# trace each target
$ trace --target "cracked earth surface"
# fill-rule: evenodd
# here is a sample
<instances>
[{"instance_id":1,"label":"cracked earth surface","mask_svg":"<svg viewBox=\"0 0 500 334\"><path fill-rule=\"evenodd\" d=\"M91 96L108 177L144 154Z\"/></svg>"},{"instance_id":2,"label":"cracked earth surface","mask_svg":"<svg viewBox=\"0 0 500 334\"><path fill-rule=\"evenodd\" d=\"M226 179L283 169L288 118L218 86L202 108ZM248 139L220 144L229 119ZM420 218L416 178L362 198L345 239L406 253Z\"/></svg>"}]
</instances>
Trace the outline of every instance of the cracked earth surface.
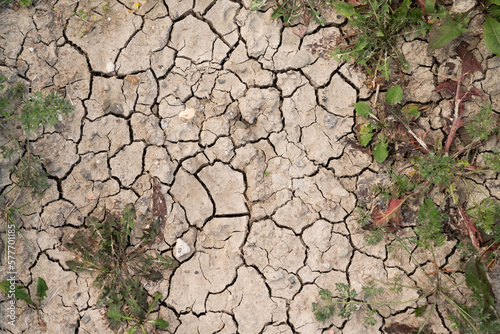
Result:
<instances>
[{"instance_id":1,"label":"cracked earth surface","mask_svg":"<svg viewBox=\"0 0 500 334\"><path fill-rule=\"evenodd\" d=\"M363 232L351 214L359 201L370 203L375 198L371 186L387 182L387 176L371 156L346 144L356 139L354 105L359 99L374 99L373 92L363 84L367 78L350 64L340 64L327 56L328 43L340 36L345 19L330 9L325 12L326 27L310 24L304 36L270 17L273 11L249 12L250 1L172 0L143 2L137 11L130 11L130 4L111 0L104 11L104 2L61 0L52 2L44 1L29 9L0 9L0 72L25 82L31 90L59 90L75 107L75 111L55 126L34 133L31 143L33 153L41 155L52 185L43 198L17 219L34 252L19 238L17 245L18 280L33 291L35 277L44 276L50 289L40 312L20 304L16 328L3 327L7 333L112 333L103 317L105 311L95 306L99 293L89 274L71 272L64 262L73 256L60 247L63 238L83 228L86 216L102 216L105 209L119 213L127 203L134 203L138 215L137 226L146 227L151 216L152 176L161 182L169 213L159 250L177 257L181 265L166 280L145 286L150 293L160 292L164 297L156 313L170 323L167 333L242 333L247 334L380 333L394 321L414 325L422 322L411 315L417 304L377 307L375 327L366 325L358 312L349 321L336 316L325 322L315 321L311 306L322 287L334 291L336 282L349 283L358 290L369 279L391 280L397 276L408 286L425 286L429 282L405 253L389 256L386 245L366 246ZM425 41L404 42L401 49L411 63L410 71L404 74L406 101L434 104L429 117L422 125L432 138L442 138L443 116L450 113L449 103L434 92L435 84L448 75L443 64L456 59L449 56L452 47L427 55ZM473 21L471 32L465 35L486 73L476 73L474 80L491 102L494 110L500 110L500 59L489 53L478 36L480 23ZM458 263L457 240L449 240L435 261L440 268ZM454 332L440 305L429 320L435 333ZM498 176L491 173L484 184L484 193L500 198ZM435 270L426 251L418 250L413 254L428 272ZM4 192L10 184L8 161L2 161L1 188ZM401 297L386 293L389 300L417 298L415 290L406 289ZM90 9L92 25L86 25L74 12ZM9 195L24 203L32 201L28 190ZM458 289L453 293L458 300L464 300L468 294ZM188 253L178 256L176 246L189 246ZM451 278L459 282L464 276L456 272ZM484 150L491 149L496 143L488 142ZM411 228L404 228L402 234L411 235ZM479 104L470 103L472 110L479 110Z\"/></svg>"}]
</instances>

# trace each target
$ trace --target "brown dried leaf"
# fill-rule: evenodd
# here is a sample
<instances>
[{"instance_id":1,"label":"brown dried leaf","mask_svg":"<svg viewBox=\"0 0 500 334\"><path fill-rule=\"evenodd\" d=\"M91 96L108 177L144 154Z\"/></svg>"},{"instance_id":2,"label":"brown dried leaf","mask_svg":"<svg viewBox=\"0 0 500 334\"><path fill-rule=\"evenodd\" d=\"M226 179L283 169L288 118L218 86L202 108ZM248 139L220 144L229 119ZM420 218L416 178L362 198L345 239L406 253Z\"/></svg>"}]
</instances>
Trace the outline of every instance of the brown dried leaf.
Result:
<instances>
[{"instance_id":1,"label":"brown dried leaf","mask_svg":"<svg viewBox=\"0 0 500 334\"><path fill-rule=\"evenodd\" d=\"M458 54L462 61L462 74L471 73L475 71L479 71L482 72L482 70L481 66L477 60L474 56L468 49L469 45L467 42L463 41L457 46L456 50L457 54Z\"/></svg>"},{"instance_id":2,"label":"brown dried leaf","mask_svg":"<svg viewBox=\"0 0 500 334\"><path fill-rule=\"evenodd\" d=\"M292 29L292 32L296 35L301 38L303 37L307 29L306 25L300 24L296 26Z\"/></svg>"},{"instance_id":3,"label":"brown dried leaf","mask_svg":"<svg viewBox=\"0 0 500 334\"><path fill-rule=\"evenodd\" d=\"M371 214L371 217L374 222L381 226L390 226L388 225L397 226L402 222L402 218L400 214L401 205L404 203L405 199L390 199L385 212L381 211L378 205L375 206Z\"/></svg>"},{"instance_id":4,"label":"brown dried leaf","mask_svg":"<svg viewBox=\"0 0 500 334\"><path fill-rule=\"evenodd\" d=\"M441 82L436 86L435 91L437 92L441 92L443 91L453 96L457 95L456 94L457 84L458 83L451 80L448 80Z\"/></svg>"}]
</instances>

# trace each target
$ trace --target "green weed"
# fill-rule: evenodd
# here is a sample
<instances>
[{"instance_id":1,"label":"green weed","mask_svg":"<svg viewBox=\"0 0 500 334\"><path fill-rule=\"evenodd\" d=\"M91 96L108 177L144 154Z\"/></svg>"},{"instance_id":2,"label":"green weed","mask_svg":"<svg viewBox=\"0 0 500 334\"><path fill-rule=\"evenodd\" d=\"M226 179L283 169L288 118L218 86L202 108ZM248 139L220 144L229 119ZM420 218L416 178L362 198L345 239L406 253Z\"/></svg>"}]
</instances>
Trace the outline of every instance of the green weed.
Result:
<instances>
[{"instance_id":1,"label":"green weed","mask_svg":"<svg viewBox=\"0 0 500 334\"><path fill-rule=\"evenodd\" d=\"M275 19L281 18L285 25L290 25L292 21L302 16L303 16L306 22L307 23L311 17L320 25L324 25L325 23L324 19L321 13L321 8L328 4L333 3L333 0L279 0L273 10L272 18ZM267 4L267 0L252 0L250 7L251 10L262 10Z\"/></svg>"},{"instance_id":2,"label":"green weed","mask_svg":"<svg viewBox=\"0 0 500 334\"><path fill-rule=\"evenodd\" d=\"M493 152L489 152L485 154L484 159L487 166L492 170L498 173L500 173L500 149L499 151L498 149Z\"/></svg>"},{"instance_id":3,"label":"green weed","mask_svg":"<svg viewBox=\"0 0 500 334\"><path fill-rule=\"evenodd\" d=\"M455 162L453 158L449 156L437 153L431 152L427 156L415 158L414 160L415 164L414 168L418 171L423 179L437 186L442 185L446 186L450 186L453 176L455 176L457 172L455 166Z\"/></svg>"},{"instance_id":4,"label":"green weed","mask_svg":"<svg viewBox=\"0 0 500 334\"><path fill-rule=\"evenodd\" d=\"M467 26L474 11L481 11L485 16L484 31L483 35L485 44L487 49L498 56L500 56L500 0L488 0L478 1L476 5L466 12L453 16L444 6L440 5L436 6L434 1L430 0L426 0L425 5L426 13L436 22L431 31L429 37L429 49L432 51L445 46L458 37L468 31Z\"/></svg>"},{"instance_id":5,"label":"green weed","mask_svg":"<svg viewBox=\"0 0 500 334\"><path fill-rule=\"evenodd\" d=\"M47 296L46 291L48 291L48 287L44 279L38 276L35 295L37 298L36 302L32 299L24 286L20 285L15 285L14 281L7 280L0 282L0 290L4 292L8 298L14 298L17 300L23 300L28 304L33 306L37 309L39 309L39 306L44 299Z\"/></svg>"},{"instance_id":6,"label":"green weed","mask_svg":"<svg viewBox=\"0 0 500 334\"><path fill-rule=\"evenodd\" d=\"M116 330L123 322L130 323L129 334L140 328L144 331L149 326L167 327L168 323L161 318L153 319L147 319L162 296L158 294L154 294L152 302L148 302L149 296L141 282L141 278L156 281L163 279L162 270L172 269L177 266L177 262L168 256L155 251L146 251L146 245L154 240L158 232L159 226L145 230L139 245L131 246L130 239L135 228L136 215L133 205L129 203L123 211L121 219L107 212L103 222L91 217L87 219L90 231L79 231L65 247L70 250L77 256L76 260L67 261L66 264L74 271L89 271L96 274L93 284L101 288L101 294L97 303L108 308L107 316L111 327Z\"/></svg>"},{"instance_id":7,"label":"green weed","mask_svg":"<svg viewBox=\"0 0 500 334\"><path fill-rule=\"evenodd\" d=\"M47 174L43 170L40 157L32 155L29 149L29 135L41 127L46 126L52 126L56 124L62 116L71 113L74 109L71 103L55 92L49 93L36 92L30 95L27 99L23 99L25 91L24 85L20 83L11 86L6 84L7 79L4 75L0 75L0 126L11 138L14 144L15 148L2 146L1 151L4 158L12 157L16 152L22 155L23 147L25 151L17 165L10 171L18 178L17 186L28 187L32 189L33 194L40 195L48 188ZM7 122L14 120L20 120L22 128L28 137L24 145L21 145L21 138L16 138L12 133Z\"/></svg>"},{"instance_id":8,"label":"green weed","mask_svg":"<svg viewBox=\"0 0 500 334\"><path fill-rule=\"evenodd\" d=\"M470 137L474 139L476 138L480 140L489 140L490 136L496 133L500 133L500 129L494 120L492 108L490 104L487 104L482 107L479 112L473 115L471 120L465 127L467 132Z\"/></svg>"},{"instance_id":9,"label":"green weed","mask_svg":"<svg viewBox=\"0 0 500 334\"><path fill-rule=\"evenodd\" d=\"M390 71L390 59L395 59L403 69L408 70L408 63L397 47L397 38L401 36L425 36L430 27L423 17L420 9L411 7L411 0L404 0L399 7L395 8L394 3L388 0L366 0L361 2L361 6L341 1L332 3L336 11L348 18L350 24L358 30L358 35L354 42L350 42L346 45L337 47L331 55L338 61L344 60L348 62L353 61L364 67L367 72L373 76L378 72L382 74L385 79L389 81Z\"/></svg>"}]
</instances>

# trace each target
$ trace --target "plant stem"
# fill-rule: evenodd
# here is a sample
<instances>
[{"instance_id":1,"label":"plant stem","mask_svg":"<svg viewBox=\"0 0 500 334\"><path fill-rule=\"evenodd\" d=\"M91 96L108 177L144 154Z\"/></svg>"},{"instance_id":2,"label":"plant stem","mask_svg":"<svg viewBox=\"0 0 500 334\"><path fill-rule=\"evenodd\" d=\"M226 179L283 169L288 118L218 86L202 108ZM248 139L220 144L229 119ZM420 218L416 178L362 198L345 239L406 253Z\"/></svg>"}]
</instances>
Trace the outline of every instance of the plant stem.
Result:
<instances>
[{"instance_id":1,"label":"plant stem","mask_svg":"<svg viewBox=\"0 0 500 334\"><path fill-rule=\"evenodd\" d=\"M455 135L457 130L461 126L461 122L462 112L460 111L460 107L462 102L462 98L460 98L460 92L461 84L464 78L462 75L462 68L460 67L458 75L457 87L454 102L454 108L453 123L449 133L447 139L444 152L446 154L448 153Z\"/></svg>"}]
</instances>

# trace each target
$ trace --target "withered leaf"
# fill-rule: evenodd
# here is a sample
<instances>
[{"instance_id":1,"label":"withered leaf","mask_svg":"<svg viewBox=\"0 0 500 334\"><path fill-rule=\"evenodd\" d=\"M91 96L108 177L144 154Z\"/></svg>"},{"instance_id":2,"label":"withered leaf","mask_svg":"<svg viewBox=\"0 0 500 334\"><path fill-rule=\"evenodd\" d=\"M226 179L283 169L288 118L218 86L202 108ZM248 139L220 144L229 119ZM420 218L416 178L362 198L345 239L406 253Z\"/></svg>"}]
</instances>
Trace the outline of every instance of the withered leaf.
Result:
<instances>
[{"instance_id":1,"label":"withered leaf","mask_svg":"<svg viewBox=\"0 0 500 334\"><path fill-rule=\"evenodd\" d=\"M462 74L471 73L475 71L479 71L482 72L482 70L481 66L477 60L474 56L468 49L469 45L467 42L463 41L457 46L456 50L457 54L458 54L462 61Z\"/></svg>"},{"instance_id":2,"label":"withered leaf","mask_svg":"<svg viewBox=\"0 0 500 334\"><path fill-rule=\"evenodd\" d=\"M378 205L375 206L371 214L371 217L374 222L381 226L397 226L402 222L402 218L400 212L401 205L404 203L405 199L393 199L395 198L389 200L386 211L384 212L381 211Z\"/></svg>"}]
</instances>

